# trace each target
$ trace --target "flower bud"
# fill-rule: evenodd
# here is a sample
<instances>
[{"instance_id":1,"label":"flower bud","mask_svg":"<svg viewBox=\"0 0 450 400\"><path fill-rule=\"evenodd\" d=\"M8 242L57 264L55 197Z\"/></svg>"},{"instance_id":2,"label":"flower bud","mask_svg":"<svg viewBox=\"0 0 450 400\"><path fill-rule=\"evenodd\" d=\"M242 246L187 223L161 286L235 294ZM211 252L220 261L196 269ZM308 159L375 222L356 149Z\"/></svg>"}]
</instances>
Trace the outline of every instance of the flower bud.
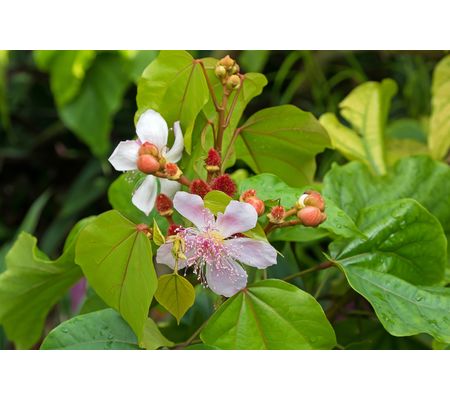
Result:
<instances>
[{"instance_id":1,"label":"flower bud","mask_svg":"<svg viewBox=\"0 0 450 400\"><path fill-rule=\"evenodd\" d=\"M231 75L228 79L226 83L226 88L231 91L232 90L237 89L240 87L241 81L238 75Z\"/></svg>"},{"instance_id":2,"label":"flower bud","mask_svg":"<svg viewBox=\"0 0 450 400\"><path fill-rule=\"evenodd\" d=\"M241 194L240 199L240 201L245 201L249 198L251 197L255 197L256 195L256 190L252 189L249 189L247 190Z\"/></svg>"},{"instance_id":3,"label":"flower bud","mask_svg":"<svg viewBox=\"0 0 450 400\"><path fill-rule=\"evenodd\" d=\"M301 221L304 226L315 227L319 225L326 220L326 214L321 212L319 208L311 206L306 206L298 211L297 216Z\"/></svg>"},{"instance_id":4,"label":"flower bud","mask_svg":"<svg viewBox=\"0 0 450 400\"><path fill-rule=\"evenodd\" d=\"M285 212L286 214L285 209L283 206L280 205L272 207L272 208L269 214L267 215L269 220L272 224L279 224L284 222Z\"/></svg>"},{"instance_id":5,"label":"flower bud","mask_svg":"<svg viewBox=\"0 0 450 400\"><path fill-rule=\"evenodd\" d=\"M228 71L236 64L235 60L233 59L228 55L227 55L221 59L218 64L222 66Z\"/></svg>"},{"instance_id":6,"label":"flower bud","mask_svg":"<svg viewBox=\"0 0 450 400\"><path fill-rule=\"evenodd\" d=\"M208 155L205 161L206 169L211 172L215 172L220 170L221 161L221 157L219 153L213 148L212 148L208 151Z\"/></svg>"},{"instance_id":7,"label":"flower bud","mask_svg":"<svg viewBox=\"0 0 450 400\"><path fill-rule=\"evenodd\" d=\"M218 190L223 192L232 197L235 195L236 191L236 185L232 179L228 174L224 174L214 179L211 184L211 188L214 190Z\"/></svg>"},{"instance_id":8,"label":"flower bud","mask_svg":"<svg viewBox=\"0 0 450 400\"><path fill-rule=\"evenodd\" d=\"M211 187L204 181L200 179L196 179L191 182L190 188L190 192L194 194L196 194L203 198L207 193L211 191Z\"/></svg>"},{"instance_id":9,"label":"flower bud","mask_svg":"<svg viewBox=\"0 0 450 400\"><path fill-rule=\"evenodd\" d=\"M159 157L159 151L156 145L153 144L148 142L144 142L140 147L138 153L139 156L147 154L157 158Z\"/></svg>"},{"instance_id":10,"label":"flower bud","mask_svg":"<svg viewBox=\"0 0 450 400\"><path fill-rule=\"evenodd\" d=\"M143 154L138 157L137 162L137 168L142 172L146 174L152 174L156 172L160 169L160 164L157 159L153 156L148 154Z\"/></svg>"},{"instance_id":11,"label":"flower bud","mask_svg":"<svg viewBox=\"0 0 450 400\"><path fill-rule=\"evenodd\" d=\"M181 177L182 173L181 169L179 168L177 164L173 163L166 163L164 169L164 171L169 179L173 180L177 180Z\"/></svg>"},{"instance_id":12,"label":"flower bud","mask_svg":"<svg viewBox=\"0 0 450 400\"><path fill-rule=\"evenodd\" d=\"M304 199L304 202L305 206L313 206L319 208L320 212L325 210L325 202L323 198L320 193L315 191L310 190L305 192L308 196Z\"/></svg>"},{"instance_id":13,"label":"flower bud","mask_svg":"<svg viewBox=\"0 0 450 400\"><path fill-rule=\"evenodd\" d=\"M256 197L250 197L245 200L244 201L254 207L258 215L259 216L260 216L264 213L265 209L265 207L264 202L260 199Z\"/></svg>"},{"instance_id":14,"label":"flower bud","mask_svg":"<svg viewBox=\"0 0 450 400\"><path fill-rule=\"evenodd\" d=\"M171 199L167 196L166 195L161 193L157 196L155 204L156 209L158 213L162 216L169 216L173 214L173 204Z\"/></svg>"},{"instance_id":15,"label":"flower bud","mask_svg":"<svg viewBox=\"0 0 450 400\"><path fill-rule=\"evenodd\" d=\"M215 69L215 74L219 79L223 79L227 74L227 70L226 69L223 65L217 64L216 68Z\"/></svg>"},{"instance_id":16,"label":"flower bud","mask_svg":"<svg viewBox=\"0 0 450 400\"><path fill-rule=\"evenodd\" d=\"M230 70L230 74L232 75L236 74L240 72L240 68L238 64L236 62L233 67Z\"/></svg>"}]
</instances>

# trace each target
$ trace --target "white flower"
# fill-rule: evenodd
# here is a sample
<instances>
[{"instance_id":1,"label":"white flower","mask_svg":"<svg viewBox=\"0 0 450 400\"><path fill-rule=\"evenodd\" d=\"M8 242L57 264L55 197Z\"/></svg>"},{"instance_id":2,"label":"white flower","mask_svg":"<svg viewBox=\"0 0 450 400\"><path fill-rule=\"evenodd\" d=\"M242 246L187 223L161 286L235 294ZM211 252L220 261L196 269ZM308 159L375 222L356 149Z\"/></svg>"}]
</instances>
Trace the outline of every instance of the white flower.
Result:
<instances>
[{"instance_id":1,"label":"white flower","mask_svg":"<svg viewBox=\"0 0 450 400\"><path fill-rule=\"evenodd\" d=\"M129 171L138 170L137 164L138 154L139 150L143 144L148 143L155 145L158 149L162 158L171 163L177 163L181 158L184 147L183 137L179 122L175 122L174 127L175 140L171 149L167 149L168 133L168 127L166 122L160 114L153 110L146 110L140 117L136 126L136 132L139 140L129 140L120 142L108 160L117 171ZM132 203L147 215L150 213L154 206L157 194L157 180L159 180L162 193L172 198L180 188L180 184L178 182L162 178L158 178L153 175L147 175L132 197Z\"/></svg>"}]
</instances>

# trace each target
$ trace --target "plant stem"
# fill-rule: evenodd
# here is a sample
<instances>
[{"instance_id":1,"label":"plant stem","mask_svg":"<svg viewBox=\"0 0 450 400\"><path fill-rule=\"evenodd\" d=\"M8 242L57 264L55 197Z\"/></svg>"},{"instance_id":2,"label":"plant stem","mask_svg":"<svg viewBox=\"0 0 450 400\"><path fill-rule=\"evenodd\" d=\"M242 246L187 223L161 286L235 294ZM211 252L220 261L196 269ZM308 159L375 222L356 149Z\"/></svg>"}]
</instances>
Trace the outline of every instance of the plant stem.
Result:
<instances>
[{"instance_id":1,"label":"plant stem","mask_svg":"<svg viewBox=\"0 0 450 400\"><path fill-rule=\"evenodd\" d=\"M222 174L223 172L224 166L226 161L229 157L231 155L231 151L234 144L242 129L243 128L237 128L234 132L226 151L224 156L222 159Z\"/></svg>"},{"instance_id":2,"label":"plant stem","mask_svg":"<svg viewBox=\"0 0 450 400\"><path fill-rule=\"evenodd\" d=\"M176 345L175 348L176 349L184 348L190 345L193 340L198 336L205 326L209 319L205 320L200 326L186 341Z\"/></svg>"},{"instance_id":3,"label":"plant stem","mask_svg":"<svg viewBox=\"0 0 450 400\"><path fill-rule=\"evenodd\" d=\"M302 271L295 273L284 278L283 280L288 281L298 277L300 277L312 272L323 270L331 267L335 265L336 264L332 261L326 261L317 265Z\"/></svg>"},{"instance_id":4,"label":"plant stem","mask_svg":"<svg viewBox=\"0 0 450 400\"><path fill-rule=\"evenodd\" d=\"M219 153L220 155L222 152L222 148L224 131L226 127L225 124L225 113L229 95L225 90L222 99L222 103L218 110L219 117L217 134L216 149Z\"/></svg>"},{"instance_id":5,"label":"plant stem","mask_svg":"<svg viewBox=\"0 0 450 400\"><path fill-rule=\"evenodd\" d=\"M210 81L205 67L203 61L199 60L195 60L196 63L200 64L202 70L206 80L212 99L214 106L217 112L221 111L220 110L216 96L212 85Z\"/></svg>"}]
</instances>

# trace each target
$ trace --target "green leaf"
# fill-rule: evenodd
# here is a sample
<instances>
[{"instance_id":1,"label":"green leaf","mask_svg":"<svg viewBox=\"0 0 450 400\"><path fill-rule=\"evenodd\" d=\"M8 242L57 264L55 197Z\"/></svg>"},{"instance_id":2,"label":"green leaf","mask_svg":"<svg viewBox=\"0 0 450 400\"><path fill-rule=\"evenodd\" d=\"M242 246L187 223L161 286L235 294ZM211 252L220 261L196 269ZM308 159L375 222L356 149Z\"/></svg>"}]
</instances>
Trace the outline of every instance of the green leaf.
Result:
<instances>
[{"instance_id":1,"label":"green leaf","mask_svg":"<svg viewBox=\"0 0 450 400\"><path fill-rule=\"evenodd\" d=\"M243 50L239 56L239 63L243 70L254 71L258 72L262 71L264 67L267 62L270 55L270 50Z\"/></svg>"},{"instance_id":2,"label":"green leaf","mask_svg":"<svg viewBox=\"0 0 450 400\"><path fill-rule=\"evenodd\" d=\"M351 218L331 200L325 197L327 220L318 228L305 227L300 225L275 230L270 235L270 240L308 241L317 239L326 236L328 230L338 236L351 237L361 234ZM298 188L294 188L289 186L276 176L271 174L259 174L241 182L239 190L240 194L249 189L255 189L259 198L266 202L269 201L274 202L279 201L281 205L288 209L294 207L299 198L308 187ZM263 223L266 224L265 218Z\"/></svg>"},{"instance_id":3,"label":"green leaf","mask_svg":"<svg viewBox=\"0 0 450 400\"><path fill-rule=\"evenodd\" d=\"M143 335L142 339L139 344L139 346L148 350L153 350L157 349L161 347L171 347L175 344L162 335L157 326L155 322L150 318L148 318L145 323Z\"/></svg>"},{"instance_id":4,"label":"green leaf","mask_svg":"<svg viewBox=\"0 0 450 400\"><path fill-rule=\"evenodd\" d=\"M152 260L152 250L150 240L145 233L137 230L136 225L125 218L118 212L114 210L103 213L99 216L82 231L76 245L76 261L81 267L90 284L100 297L111 307L118 311L130 325L138 337L141 338L152 298L157 286L157 279Z\"/></svg>"},{"instance_id":5,"label":"green leaf","mask_svg":"<svg viewBox=\"0 0 450 400\"><path fill-rule=\"evenodd\" d=\"M138 109L135 117L136 121L143 112L149 109L157 110L164 118L171 127L175 121L180 121L184 136L190 136L197 116L209 98L208 87L200 65L190 54L184 51L161 51L158 56L144 71L138 83L137 96L137 103Z\"/></svg>"},{"instance_id":6,"label":"green leaf","mask_svg":"<svg viewBox=\"0 0 450 400\"><path fill-rule=\"evenodd\" d=\"M73 229L66 242L64 253L57 259L53 261L38 249L36 238L27 233L21 233L6 257L6 271L0 275L0 324L2 324L9 339L15 342L17 348L30 348L38 341L43 330L45 321L48 314L53 307L67 291L82 275L80 268L74 262L74 240L81 230L90 220L86 219L79 222Z\"/></svg>"},{"instance_id":7,"label":"green leaf","mask_svg":"<svg viewBox=\"0 0 450 400\"><path fill-rule=\"evenodd\" d=\"M335 241L330 247L331 253L345 273L350 285L371 303L378 317L386 329L395 336L407 336L423 332L428 333L440 340L450 337L450 320L447 316L450 303L450 289L421 286L437 284L443 279L446 262L446 239L441 226L435 217L413 199L403 199L369 207L361 211L357 223L366 238Z\"/></svg>"},{"instance_id":8,"label":"green leaf","mask_svg":"<svg viewBox=\"0 0 450 400\"><path fill-rule=\"evenodd\" d=\"M202 344L194 344L196 345L192 345L185 348L184 350L221 350L221 349L215 346L213 346Z\"/></svg>"},{"instance_id":9,"label":"green leaf","mask_svg":"<svg viewBox=\"0 0 450 400\"><path fill-rule=\"evenodd\" d=\"M332 349L336 343L335 334L322 309L315 299L310 295L294 286L282 281L272 279L257 282L226 301L213 315L201 333L201 339L205 344L218 347L222 349Z\"/></svg>"},{"instance_id":10,"label":"green leaf","mask_svg":"<svg viewBox=\"0 0 450 400\"><path fill-rule=\"evenodd\" d=\"M153 239L154 243L158 246L160 246L165 243L165 238L160 229L155 219L153 221Z\"/></svg>"},{"instance_id":11,"label":"green leaf","mask_svg":"<svg viewBox=\"0 0 450 400\"><path fill-rule=\"evenodd\" d=\"M187 279L175 273L171 274L161 275L158 280L158 288L155 294L156 300L172 314L177 319L178 325L181 319L187 311L193 304L195 300L195 292L193 287Z\"/></svg>"},{"instance_id":12,"label":"green leaf","mask_svg":"<svg viewBox=\"0 0 450 400\"><path fill-rule=\"evenodd\" d=\"M96 52L92 50L67 50L63 51L45 50L34 51L35 60L39 68L50 73L50 83L51 89L58 107L60 107L71 101L78 93L85 77L86 73L93 63L96 56Z\"/></svg>"},{"instance_id":13,"label":"green leaf","mask_svg":"<svg viewBox=\"0 0 450 400\"><path fill-rule=\"evenodd\" d=\"M8 50L0 50L0 123L7 132L10 127L9 110L7 96L7 70L9 62L9 54Z\"/></svg>"},{"instance_id":14,"label":"green leaf","mask_svg":"<svg viewBox=\"0 0 450 400\"><path fill-rule=\"evenodd\" d=\"M414 198L440 220L446 234L450 234L450 184L450 168L442 163L434 161L425 156L415 156L400 160L389 172L385 177L376 177L371 174L367 167L357 161L341 166L334 165L324 178L323 195L333 201L353 219L356 219L361 209L371 205L378 204L401 198Z\"/></svg>"},{"instance_id":15,"label":"green leaf","mask_svg":"<svg viewBox=\"0 0 450 400\"><path fill-rule=\"evenodd\" d=\"M45 339L41 346L40 350L135 350L139 349L136 336L132 330L117 312L110 308L77 316L69 320L64 322L51 331Z\"/></svg>"},{"instance_id":16,"label":"green leaf","mask_svg":"<svg viewBox=\"0 0 450 400\"><path fill-rule=\"evenodd\" d=\"M77 135L82 141L88 145L93 154L99 157L103 157L108 153L110 146L109 137L112 126L114 114L119 110L125 91L129 84L128 71L128 61L116 53L102 53L97 55L91 67L87 72L77 94L69 101L58 107L59 114L65 125Z\"/></svg>"},{"instance_id":17,"label":"green leaf","mask_svg":"<svg viewBox=\"0 0 450 400\"><path fill-rule=\"evenodd\" d=\"M432 113L430 121L429 146L432 157L439 160L444 158L447 154L450 148L450 55L446 55L437 65L434 71L432 87Z\"/></svg>"},{"instance_id":18,"label":"green leaf","mask_svg":"<svg viewBox=\"0 0 450 400\"><path fill-rule=\"evenodd\" d=\"M434 340L433 339L432 348L435 350L450 350L450 345L449 343L445 343Z\"/></svg>"},{"instance_id":19,"label":"green leaf","mask_svg":"<svg viewBox=\"0 0 450 400\"><path fill-rule=\"evenodd\" d=\"M285 105L264 109L259 111L249 118L240 129L242 130L236 143L237 157L246 162L256 173L271 172L278 176L288 184L297 187L309 184L313 181L314 174L316 167L315 156L331 144L327 133L312 114L290 105Z\"/></svg>"},{"instance_id":20,"label":"green leaf","mask_svg":"<svg viewBox=\"0 0 450 400\"><path fill-rule=\"evenodd\" d=\"M381 82L367 82L356 87L339 105L341 114L351 125L353 129L348 128L341 124L335 116L329 113L322 115L320 121L328 132L331 138L334 147L350 160L359 160L367 163L375 174L382 175L386 173L384 137L391 99L397 93L397 85L392 79L386 79Z\"/></svg>"}]
</instances>

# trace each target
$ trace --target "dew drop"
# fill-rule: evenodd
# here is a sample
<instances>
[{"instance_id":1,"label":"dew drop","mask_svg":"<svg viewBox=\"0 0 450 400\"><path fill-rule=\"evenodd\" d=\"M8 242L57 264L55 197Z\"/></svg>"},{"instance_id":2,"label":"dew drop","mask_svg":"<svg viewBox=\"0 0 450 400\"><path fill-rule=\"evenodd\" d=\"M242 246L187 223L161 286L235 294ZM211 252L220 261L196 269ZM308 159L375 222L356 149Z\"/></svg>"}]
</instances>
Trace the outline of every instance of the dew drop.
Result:
<instances>
[{"instance_id":1,"label":"dew drop","mask_svg":"<svg viewBox=\"0 0 450 400\"><path fill-rule=\"evenodd\" d=\"M421 302L419 301L423 300L423 296L419 295L418 294L415 298L416 301Z\"/></svg>"},{"instance_id":2,"label":"dew drop","mask_svg":"<svg viewBox=\"0 0 450 400\"><path fill-rule=\"evenodd\" d=\"M68 333L68 329L67 328L63 328L62 331L64 333Z\"/></svg>"},{"instance_id":3,"label":"dew drop","mask_svg":"<svg viewBox=\"0 0 450 400\"><path fill-rule=\"evenodd\" d=\"M114 339L114 337L111 333L109 336L108 334L108 340L110 340Z\"/></svg>"}]
</instances>

